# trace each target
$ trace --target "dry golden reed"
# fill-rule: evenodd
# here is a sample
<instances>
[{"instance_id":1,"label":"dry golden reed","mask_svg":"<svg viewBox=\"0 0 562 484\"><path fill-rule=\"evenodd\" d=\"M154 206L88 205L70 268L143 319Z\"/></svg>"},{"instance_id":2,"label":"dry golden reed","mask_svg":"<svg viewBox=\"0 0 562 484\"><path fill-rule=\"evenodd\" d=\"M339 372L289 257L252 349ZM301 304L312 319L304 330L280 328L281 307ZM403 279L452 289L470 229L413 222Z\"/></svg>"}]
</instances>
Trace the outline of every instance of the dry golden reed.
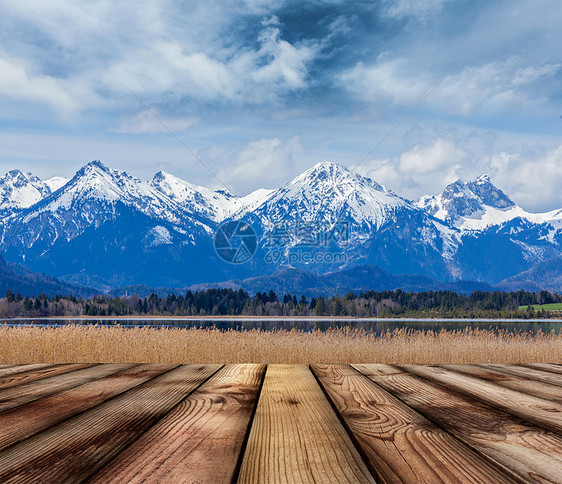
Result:
<instances>
[{"instance_id":1,"label":"dry golden reed","mask_svg":"<svg viewBox=\"0 0 562 484\"><path fill-rule=\"evenodd\" d=\"M272 331L254 330L182 329L153 328L145 327L138 328L70 325L61 327L16 327L0 326L0 363L62 363L77 362L114 363L130 362L155 363L334 363L445 364L543 362L562 363L562 334L548 333L511 333L469 328L453 331L426 331L399 329L378 335L355 329L333 329L325 331L277 330Z\"/></svg>"}]
</instances>

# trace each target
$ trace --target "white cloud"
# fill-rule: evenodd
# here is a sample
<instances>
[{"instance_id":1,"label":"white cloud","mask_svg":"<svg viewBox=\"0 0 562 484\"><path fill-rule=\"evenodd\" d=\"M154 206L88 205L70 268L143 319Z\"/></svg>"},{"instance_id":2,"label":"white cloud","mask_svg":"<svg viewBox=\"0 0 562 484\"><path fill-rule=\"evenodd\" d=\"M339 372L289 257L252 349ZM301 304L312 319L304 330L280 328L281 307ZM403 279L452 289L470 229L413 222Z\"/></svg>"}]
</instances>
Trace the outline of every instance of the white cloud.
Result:
<instances>
[{"instance_id":1,"label":"white cloud","mask_svg":"<svg viewBox=\"0 0 562 484\"><path fill-rule=\"evenodd\" d=\"M132 10L131 4L104 0L88 3L73 0L45 2L9 2L0 0L5 22L0 19L0 40L9 53L18 52L25 61L34 66L33 76L25 72L18 74L14 82L1 84L12 98L34 101L51 100L49 104L61 110L92 109L102 111L118 107L126 96L121 82L137 93L159 103L194 101L244 104L262 103L271 104L286 92L307 87L308 64L314 60L319 50L311 41L293 45L282 38L282 25L277 16L266 13L272 6L255 4L254 14L263 11L262 28L253 39L231 34L232 23L250 13L245 3L178 4L167 0L155 1ZM16 24L21 37L2 37L1 32L10 30ZM12 61L0 74L5 78L14 70Z\"/></svg>"},{"instance_id":2,"label":"white cloud","mask_svg":"<svg viewBox=\"0 0 562 484\"><path fill-rule=\"evenodd\" d=\"M461 176L463 164L467 162L467 154L450 139L438 138L429 143L417 145L395 158L383 160L374 160L360 166L359 171L380 183L389 187L401 195L412 199L416 199L423 194L438 193L447 185Z\"/></svg>"},{"instance_id":3,"label":"white cloud","mask_svg":"<svg viewBox=\"0 0 562 484\"><path fill-rule=\"evenodd\" d=\"M295 175L296 165L294 155L304 151L298 137L294 137L284 142L278 138L264 139L251 142L242 150L232 164L220 170L219 177L225 181L236 193L245 194L259 188L276 188Z\"/></svg>"},{"instance_id":4,"label":"white cloud","mask_svg":"<svg viewBox=\"0 0 562 484\"><path fill-rule=\"evenodd\" d=\"M388 17L400 18L399 19L408 17L417 20L424 20L428 17L440 13L446 0L384 0L383 4L386 8L382 11Z\"/></svg>"},{"instance_id":5,"label":"white cloud","mask_svg":"<svg viewBox=\"0 0 562 484\"><path fill-rule=\"evenodd\" d=\"M369 102L380 104L391 102L398 105L410 104L418 101L429 89L430 81L426 75L414 74L412 65L405 58L396 58L388 60L389 52L380 55L376 63L369 66L360 61L353 68L342 73L339 80L340 84L358 97Z\"/></svg>"},{"instance_id":6,"label":"white cloud","mask_svg":"<svg viewBox=\"0 0 562 484\"><path fill-rule=\"evenodd\" d=\"M120 128L114 131L121 133L139 134L146 133L161 133L168 132L167 128L174 132L181 132L194 125L199 121L193 117L171 117L165 116L152 109L152 110L162 122L161 123L155 118L153 114L146 110L141 111L133 116L122 116L121 121Z\"/></svg>"},{"instance_id":7,"label":"white cloud","mask_svg":"<svg viewBox=\"0 0 562 484\"><path fill-rule=\"evenodd\" d=\"M399 106L410 106L416 103L435 86L437 87L428 100L434 109L444 113L467 117L477 114L509 112L542 99L545 94L539 89L533 89L533 84L553 76L562 69L562 63L547 63L536 65L525 65L523 59L516 56L503 61L464 67L459 71L446 74L442 77L430 76L426 66L421 67L414 61L403 58L389 58L391 53L383 53L372 66L359 62L351 69L342 73L339 79L339 83L359 98L372 103L384 104L390 102Z\"/></svg>"},{"instance_id":8,"label":"white cloud","mask_svg":"<svg viewBox=\"0 0 562 484\"><path fill-rule=\"evenodd\" d=\"M544 152L530 151L502 152L491 156L490 164L493 177L505 190L512 198L524 208L533 211L548 211L562 208L562 157L562 145L554 149Z\"/></svg>"},{"instance_id":9,"label":"white cloud","mask_svg":"<svg viewBox=\"0 0 562 484\"><path fill-rule=\"evenodd\" d=\"M38 102L42 104L47 104L64 113L72 112L80 107L79 103L69 92L69 84L63 80L49 76L30 72L31 70L20 60L0 53L0 97L25 101L26 102Z\"/></svg>"},{"instance_id":10,"label":"white cloud","mask_svg":"<svg viewBox=\"0 0 562 484\"><path fill-rule=\"evenodd\" d=\"M280 30L277 28L267 28L262 31L259 36L259 40L262 44L261 50L254 54L249 54L254 58L254 62L258 59L271 59L270 62L262 67L255 68L252 74L252 78L259 83L267 83L284 84L290 89L296 89L304 87L306 78L308 74L306 64L314 58L316 51L313 47L304 45L296 47L285 41L280 38Z\"/></svg>"},{"instance_id":11,"label":"white cloud","mask_svg":"<svg viewBox=\"0 0 562 484\"><path fill-rule=\"evenodd\" d=\"M419 145L401 155L399 161L400 169L405 172L416 174L425 174L440 170L445 167L455 166L463 162L466 158L466 153L457 147L453 141L447 139L439 138L431 144L424 146Z\"/></svg>"}]
</instances>

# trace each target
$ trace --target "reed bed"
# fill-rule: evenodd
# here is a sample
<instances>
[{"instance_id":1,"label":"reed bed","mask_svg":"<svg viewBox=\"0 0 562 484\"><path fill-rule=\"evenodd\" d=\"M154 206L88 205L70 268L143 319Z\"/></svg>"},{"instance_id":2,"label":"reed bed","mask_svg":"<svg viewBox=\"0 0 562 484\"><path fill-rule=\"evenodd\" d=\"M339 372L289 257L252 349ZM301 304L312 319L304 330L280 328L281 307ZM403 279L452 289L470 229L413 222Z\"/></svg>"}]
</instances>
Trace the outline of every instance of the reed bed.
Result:
<instances>
[{"instance_id":1,"label":"reed bed","mask_svg":"<svg viewBox=\"0 0 562 484\"><path fill-rule=\"evenodd\" d=\"M70 325L61 327L16 327L0 326L0 364L13 363L67 363L71 362L116 363L286 363L365 363L456 364L541 362L562 363L562 334L548 333L516 333L468 328L454 331L424 331L399 329L376 336L363 330L345 329L316 330L309 332L298 330L227 330L191 328L187 329L139 328Z\"/></svg>"}]
</instances>

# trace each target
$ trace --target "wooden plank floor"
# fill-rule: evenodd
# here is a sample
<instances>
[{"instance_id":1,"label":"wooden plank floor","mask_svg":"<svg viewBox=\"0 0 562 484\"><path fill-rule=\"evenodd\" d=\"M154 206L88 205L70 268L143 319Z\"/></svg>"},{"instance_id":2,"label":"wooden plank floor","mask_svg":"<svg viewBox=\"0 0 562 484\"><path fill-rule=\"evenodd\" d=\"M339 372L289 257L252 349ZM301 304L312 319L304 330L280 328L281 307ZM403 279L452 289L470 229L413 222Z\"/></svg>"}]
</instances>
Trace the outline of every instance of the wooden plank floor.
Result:
<instances>
[{"instance_id":1,"label":"wooden plank floor","mask_svg":"<svg viewBox=\"0 0 562 484\"><path fill-rule=\"evenodd\" d=\"M562 483L562 365L548 364L508 365L255 365L68 364L64 365L4 365L0 367L0 482L64 482L321 483L433 483L437 482L464 483Z\"/></svg>"}]
</instances>

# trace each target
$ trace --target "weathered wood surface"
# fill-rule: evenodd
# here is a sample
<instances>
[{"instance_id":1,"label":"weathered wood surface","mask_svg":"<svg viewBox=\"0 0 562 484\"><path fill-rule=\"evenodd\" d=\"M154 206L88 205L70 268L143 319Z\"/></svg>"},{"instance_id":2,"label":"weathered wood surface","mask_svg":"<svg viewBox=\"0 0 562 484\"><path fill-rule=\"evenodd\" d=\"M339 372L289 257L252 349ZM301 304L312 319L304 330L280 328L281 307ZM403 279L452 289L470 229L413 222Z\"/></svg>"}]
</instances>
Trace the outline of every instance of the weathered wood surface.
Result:
<instances>
[{"instance_id":1,"label":"weathered wood surface","mask_svg":"<svg viewBox=\"0 0 562 484\"><path fill-rule=\"evenodd\" d=\"M474 451L409 407L356 370L346 365L312 365L313 370L366 456L372 470L378 477L381 482L392 483L479 482L483 483L496 482L515 482L510 476L483 459Z\"/></svg>"},{"instance_id":2,"label":"weathered wood surface","mask_svg":"<svg viewBox=\"0 0 562 484\"><path fill-rule=\"evenodd\" d=\"M151 481L156 482L178 482L188 476L192 482L229 483L233 480L242 447L258 396L266 365L229 365L223 368L197 390L184 400L171 412L98 474L90 478L91 482L117 482L130 483Z\"/></svg>"},{"instance_id":3,"label":"weathered wood surface","mask_svg":"<svg viewBox=\"0 0 562 484\"><path fill-rule=\"evenodd\" d=\"M519 366L536 369L553 372L554 373L561 374L562 376L562 365L542 363L521 363Z\"/></svg>"},{"instance_id":4,"label":"weathered wood surface","mask_svg":"<svg viewBox=\"0 0 562 484\"><path fill-rule=\"evenodd\" d=\"M504 411L520 417L535 424L562 434L562 404L516 391L490 382L435 366L409 365L397 365L412 373L444 386L449 389L478 400Z\"/></svg>"},{"instance_id":5,"label":"weathered wood surface","mask_svg":"<svg viewBox=\"0 0 562 484\"><path fill-rule=\"evenodd\" d=\"M0 451L16 443L79 413L94 407L108 399L120 394L157 376L175 367L175 365L117 365L100 365L100 369L106 368L105 375L98 374L98 378L105 378L92 381L83 378L82 384L75 387L32 402L2 413L0 417Z\"/></svg>"},{"instance_id":6,"label":"weathered wood surface","mask_svg":"<svg viewBox=\"0 0 562 484\"><path fill-rule=\"evenodd\" d=\"M492 368L482 365L438 365L444 368L462 373L490 382L518 391L556 402L562 403L562 388L557 386L542 382L520 377L507 373L498 371Z\"/></svg>"},{"instance_id":7,"label":"weathered wood surface","mask_svg":"<svg viewBox=\"0 0 562 484\"><path fill-rule=\"evenodd\" d=\"M370 482L558 482L562 483L562 427L560 365L539 364L517 365L352 365L200 365L84 365L0 365L0 370L0 451L0 482L206 482L321 483Z\"/></svg>"},{"instance_id":8,"label":"weathered wood surface","mask_svg":"<svg viewBox=\"0 0 562 484\"><path fill-rule=\"evenodd\" d=\"M19 373L33 371L31 370L45 368L54 366L55 365L43 364L30 364L28 365L4 365L0 366L0 378L2 377L11 375Z\"/></svg>"},{"instance_id":9,"label":"weathered wood surface","mask_svg":"<svg viewBox=\"0 0 562 484\"><path fill-rule=\"evenodd\" d=\"M105 402L88 412L79 415L9 448L0 453L0 482L17 482L24 480L39 482L78 482L86 479L136 440L178 403L219 369L219 365L195 365L178 367L116 398Z\"/></svg>"},{"instance_id":10,"label":"weathered wood surface","mask_svg":"<svg viewBox=\"0 0 562 484\"><path fill-rule=\"evenodd\" d=\"M133 366L134 365L117 365L109 364L91 366L73 371L24 384L6 389L0 391L0 412L2 412L33 401L83 384L93 380L109 376L116 371Z\"/></svg>"},{"instance_id":11,"label":"weathered wood surface","mask_svg":"<svg viewBox=\"0 0 562 484\"><path fill-rule=\"evenodd\" d=\"M478 365L489 368L508 375L513 375L517 377L558 386L562 386L562 375L539 369L526 367L528 368L513 365L488 364L486 365Z\"/></svg>"},{"instance_id":12,"label":"weathered wood surface","mask_svg":"<svg viewBox=\"0 0 562 484\"><path fill-rule=\"evenodd\" d=\"M0 378L0 390L21 385L43 379L71 372L76 370L93 366L92 364L62 364L60 365L50 365L44 366L42 365L38 368L34 368L28 371L24 371L6 375Z\"/></svg>"},{"instance_id":13,"label":"weathered wood surface","mask_svg":"<svg viewBox=\"0 0 562 484\"><path fill-rule=\"evenodd\" d=\"M441 387L405 371L390 365L352 365L392 394L439 426L505 469L513 472L526 482L556 482L560 477L562 466L562 437L484 404Z\"/></svg>"},{"instance_id":14,"label":"weathered wood surface","mask_svg":"<svg viewBox=\"0 0 562 484\"><path fill-rule=\"evenodd\" d=\"M265 482L269 483L302 482L335 483L361 483L374 482L370 473L308 367L304 365L269 365L251 430L238 481L242 483Z\"/></svg>"}]
</instances>

